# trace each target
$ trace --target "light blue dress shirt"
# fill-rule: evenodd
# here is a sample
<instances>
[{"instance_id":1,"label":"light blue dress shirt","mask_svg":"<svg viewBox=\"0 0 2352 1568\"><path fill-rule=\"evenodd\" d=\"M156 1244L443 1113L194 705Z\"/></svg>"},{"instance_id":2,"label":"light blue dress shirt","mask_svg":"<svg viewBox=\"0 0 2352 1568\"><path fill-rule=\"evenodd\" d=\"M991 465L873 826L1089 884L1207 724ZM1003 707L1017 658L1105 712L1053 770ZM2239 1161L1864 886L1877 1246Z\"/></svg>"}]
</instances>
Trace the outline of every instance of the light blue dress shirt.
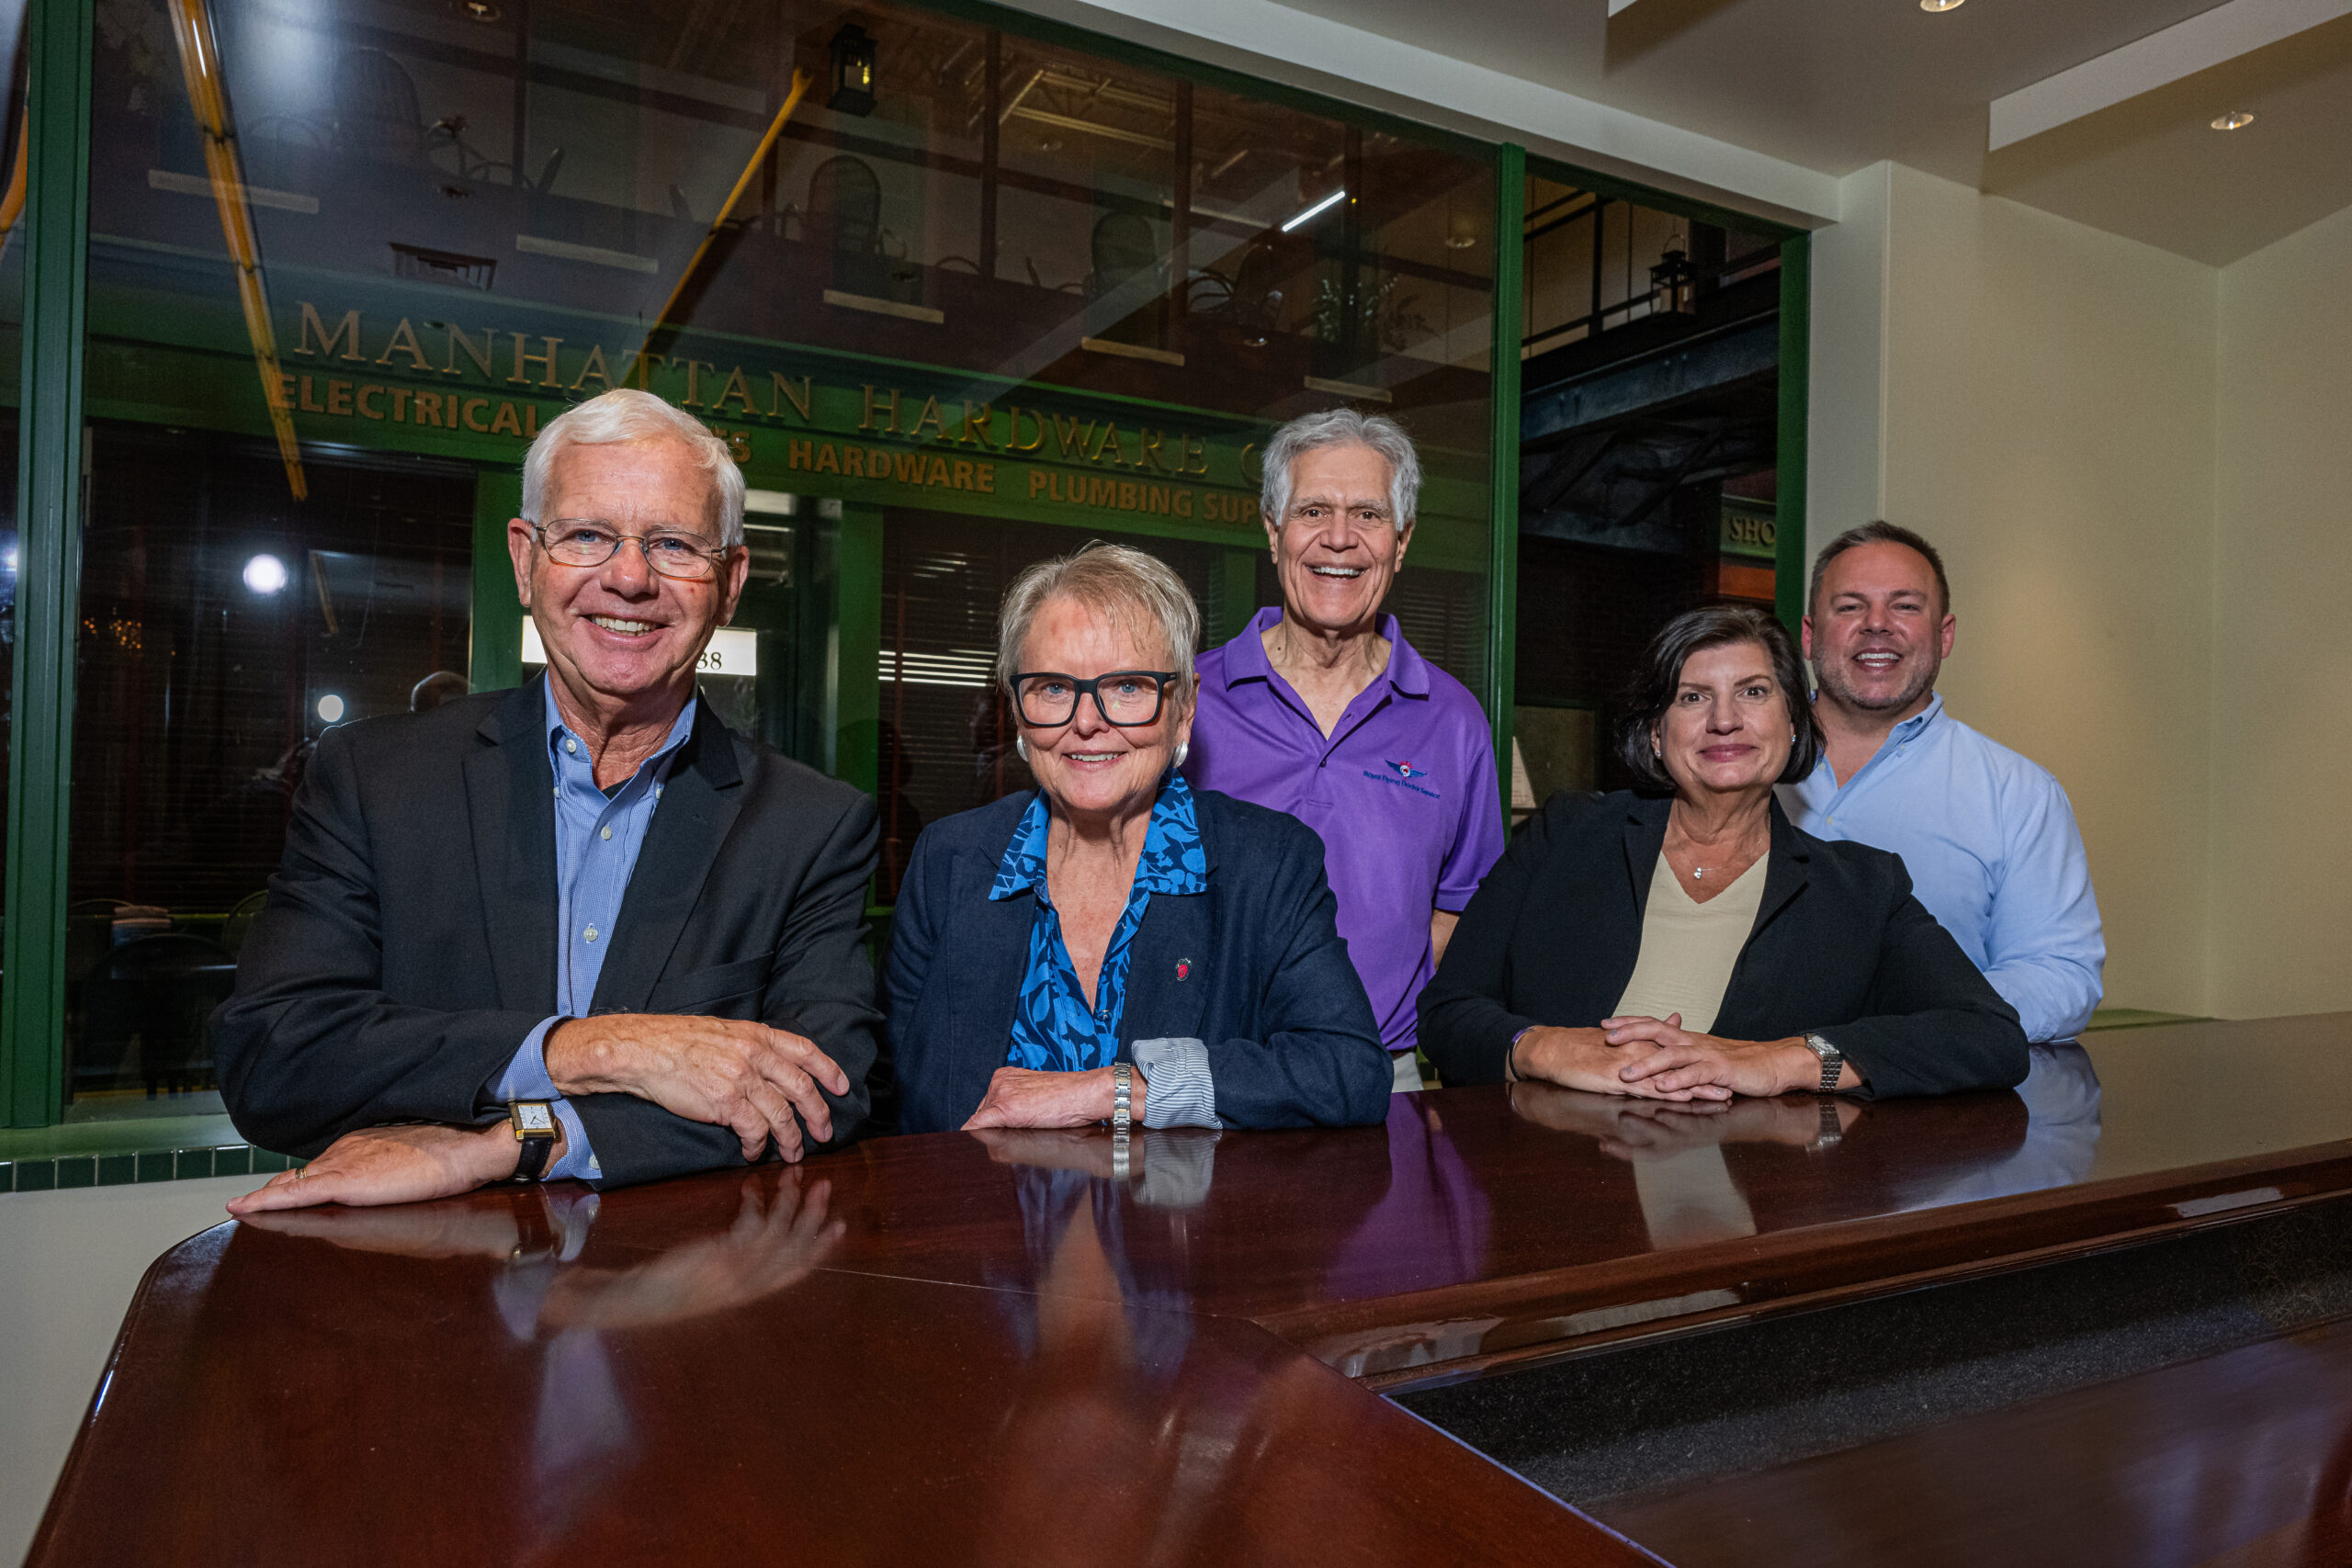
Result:
<instances>
[{"instance_id":1,"label":"light blue dress shirt","mask_svg":"<svg viewBox=\"0 0 2352 1568\"><path fill-rule=\"evenodd\" d=\"M546 691L545 712L554 783L558 896L558 1013L543 1021L527 1034L495 1088L499 1100L548 1100L565 1132L565 1155L542 1173L542 1179L600 1179L601 1170L577 1112L556 1090L544 1060L544 1040L556 1022L588 1014L623 898L673 762L693 728L697 699L691 696L654 755L610 795L595 784L592 750L560 717L549 688Z\"/></svg>"},{"instance_id":2,"label":"light blue dress shirt","mask_svg":"<svg viewBox=\"0 0 2352 1568\"><path fill-rule=\"evenodd\" d=\"M1897 725L1872 757L1840 788L1826 756L1807 780L1780 788L1781 802L1797 827L1823 840L1858 841L1900 854L1922 905L1948 930L2001 997L2016 1010L2029 1041L2070 1039L2086 1025L2101 998L2105 945L2086 852L2066 794L2050 772L1947 715L1939 694L1921 713Z\"/></svg>"}]
</instances>

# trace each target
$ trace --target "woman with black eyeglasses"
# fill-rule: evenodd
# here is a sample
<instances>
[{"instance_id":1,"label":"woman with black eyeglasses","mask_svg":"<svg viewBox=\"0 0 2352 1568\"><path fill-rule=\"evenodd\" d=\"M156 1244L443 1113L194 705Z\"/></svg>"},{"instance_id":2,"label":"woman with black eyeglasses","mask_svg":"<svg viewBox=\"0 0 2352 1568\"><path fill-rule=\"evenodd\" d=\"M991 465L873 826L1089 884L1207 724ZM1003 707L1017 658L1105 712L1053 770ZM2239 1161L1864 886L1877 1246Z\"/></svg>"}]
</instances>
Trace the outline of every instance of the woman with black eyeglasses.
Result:
<instances>
[{"instance_id":1,"label":"woman with black eyeglasses","mask_svg":"<svg viewBox=\"0 0 2352 1568\"><path fill-rule=\"evenodd\" d=\"M918 840L893 919L886 982L899 1130L1074 1126L1095 1122L1247 1127L1374 1122L1385 1114L1392 1074L1363 990L1339 936L1318 837L1292 818L1188 785L1180 774L1193 718L1198 613L1180 578L1148 553L1102 543L1028 569L1008 590L1000 622L999 671L1019 716L1019 747L1038 788L930 825Z\"/></svg>"}]
</instances>

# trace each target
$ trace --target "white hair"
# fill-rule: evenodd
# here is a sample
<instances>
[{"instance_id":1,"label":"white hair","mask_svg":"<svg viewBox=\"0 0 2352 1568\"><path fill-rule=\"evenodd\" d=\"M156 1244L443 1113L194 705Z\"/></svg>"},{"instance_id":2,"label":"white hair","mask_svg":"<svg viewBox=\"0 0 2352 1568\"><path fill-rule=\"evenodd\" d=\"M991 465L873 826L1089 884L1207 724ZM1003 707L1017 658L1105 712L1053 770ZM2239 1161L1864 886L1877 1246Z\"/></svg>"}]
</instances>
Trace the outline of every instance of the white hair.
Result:
<instances>
[{"instance_id":1,"label":"white hair","mask_svg":"<svg viewBox=\"0 0 2352 1568\"><path fill-rule=\"evenodd\" d=\"M1300 416L1283 425L1269 441L1264 451L1261 502L1266 516L1279 528L1285 518L1293 490L1292 467L1307 451L1344 446L1367 446L1388 463L1392 523L1400 533L1414 518L1422 475L1415 446L1400 423L1385 415L1367 415L1345 407Z\"/></svg>"},{"instance_id":2,"label":"white hair","mask_svg":"<svg viewBox=\"0 0 2352 1568\"><path fill-rule=\"evenodd\" d=\"M699 466L711 474L718 497L721 542L729 548L742 545L746 484L729 447L700 421L649 391L625 388L609 390L562 413L544 426L525 457L521 517L535 525L547 520L542 514L555 458L568 446L670 438L684 442L693 452Z\"/></svg>"},{"instance_id":3,"label":"white hair","mask_svg":"<svg viewBox=\"0 0 2352 1568\"><path fill-rule=\"evenodd\" d=\"M1069 598L1110 617L1126 618L1159 631L1167 644L1180 706L1189 706L1195 680L1194 660L1201 622L1195 602L1181 578L1160 559L1140 549L1098 541L1090 542L1073 554L1036 562L1021 572L1005 592L1000 617L999 678L1010 694L1024 641L1040 609L1054 597Z\"/></svg>"}]
</instances>

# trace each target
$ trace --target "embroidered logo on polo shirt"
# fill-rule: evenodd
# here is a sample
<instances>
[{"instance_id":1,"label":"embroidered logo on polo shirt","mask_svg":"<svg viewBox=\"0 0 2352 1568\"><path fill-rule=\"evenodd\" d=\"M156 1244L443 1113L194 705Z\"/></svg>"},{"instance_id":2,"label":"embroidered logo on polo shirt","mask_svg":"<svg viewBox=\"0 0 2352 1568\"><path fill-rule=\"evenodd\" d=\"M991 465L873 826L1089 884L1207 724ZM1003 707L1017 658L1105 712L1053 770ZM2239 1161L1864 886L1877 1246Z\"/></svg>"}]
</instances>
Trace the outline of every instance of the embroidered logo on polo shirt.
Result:
<instances>
[{"instance_id":1,"label":"embroidered logo on polo shirt","mask_svg":"<svg viewBox=\"0 0 2352 1568\"><path fill-rule=\"evenodd\" d=\"M1416 782L1428 777L1429 771L1413 765L1409 761L1384 760L1384 771L1362 770L1364 777L1400 787L1433 799L1442 798L1438 790Z\"/></svg>"}]
</instances>

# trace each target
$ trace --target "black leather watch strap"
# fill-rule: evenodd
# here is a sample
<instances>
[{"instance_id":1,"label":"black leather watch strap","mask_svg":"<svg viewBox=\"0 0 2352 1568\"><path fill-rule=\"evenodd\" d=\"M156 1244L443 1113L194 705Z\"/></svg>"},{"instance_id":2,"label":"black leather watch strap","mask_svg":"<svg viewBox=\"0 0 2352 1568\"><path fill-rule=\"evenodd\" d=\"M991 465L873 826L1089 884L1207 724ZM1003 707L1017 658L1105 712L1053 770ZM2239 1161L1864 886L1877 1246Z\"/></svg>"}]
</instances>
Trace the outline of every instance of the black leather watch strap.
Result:
<instances>
[{"instance_id":1,"label":"black leather watch strap","mask_svg":"<svg viewBox=\"0 0 2352 1568\"><path fill-rule=\"evenodd\" d=\"M557 1125L550 1102L522 1100L509 1104L509 1126L521 1146L513 1179L538 1180L546 1168L557 1138Z\"/></svg>"},{"instance_id":2,"label":"black leather watch strap","mask_svg":"<svg viewBox=\"0 0 2352 1568\"><path fill-rule=\"evenodd\" d=\"M531 1135L519 1138L521 1148L514 1179L529 1181L539 1179L548 1164L555 1141L551 1135Z\"/></svg>"}]
</instances>

